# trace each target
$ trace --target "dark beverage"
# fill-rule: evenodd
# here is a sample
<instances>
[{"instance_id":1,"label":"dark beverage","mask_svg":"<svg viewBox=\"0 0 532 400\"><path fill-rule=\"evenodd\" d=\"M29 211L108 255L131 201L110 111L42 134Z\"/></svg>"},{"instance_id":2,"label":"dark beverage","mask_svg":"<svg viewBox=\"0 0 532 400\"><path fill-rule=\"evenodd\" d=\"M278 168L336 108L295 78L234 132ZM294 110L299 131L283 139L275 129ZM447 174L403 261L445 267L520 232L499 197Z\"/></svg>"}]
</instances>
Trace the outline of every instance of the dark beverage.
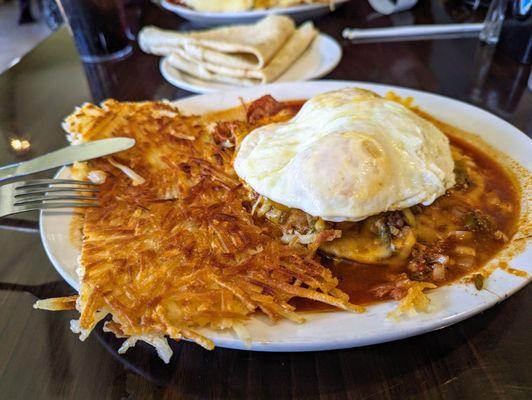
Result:
<instances>
[{"instance_id":1,"label":"dark beverage","mask_svg":"<svg viewBox=\"0 0 532 400\"><path fill-rule=\"evenodd\" d=\"M63 12L69 24L82 60L86 62L95 62L118 58L132 52L127 35L124 9L122 0L58 0Z\"/></svg>"}]
</instances>

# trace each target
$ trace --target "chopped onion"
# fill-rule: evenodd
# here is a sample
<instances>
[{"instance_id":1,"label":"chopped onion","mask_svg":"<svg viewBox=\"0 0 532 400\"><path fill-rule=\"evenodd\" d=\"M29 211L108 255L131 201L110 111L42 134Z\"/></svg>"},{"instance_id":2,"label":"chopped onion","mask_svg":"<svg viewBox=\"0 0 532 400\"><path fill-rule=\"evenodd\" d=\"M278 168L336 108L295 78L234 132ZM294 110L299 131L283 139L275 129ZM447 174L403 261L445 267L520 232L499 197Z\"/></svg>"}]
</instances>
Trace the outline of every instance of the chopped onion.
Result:
<instances>
[{"instance_id":1,"label":"chopped onion","mask_svg":"<svg viewBox=\"0 0 532 400\"><path fill-rule=\"evenodd\" d=\"M457 259L456 264L461 268L466 269L470 269L474 264L474 258L470 257L465 257Z\"/></svg>"},{"instance_id":2,"label":"chopped onion","mask_svg":"<svg viewBox=\"0 0 532 400\"><path fill-rule=\"evenodd\" d=\"M476 256L476 251L474 248L466 246L456 246L454 250L455 253L461 255L466 255L474 257Z\"/></svg>"},{"instance_id":3,"label":"chopped onion","mask_svg":"<svg viewBox=\"0 0 532 400\"><path fill-rule=\"evenodd\" d=\"M298 242L305 245L310 244L311 244L316 240L318 233L303 234L297 233L299 232L295 232L293 233L284 233L282 237L281 236L281 241L284 243L289 243L296 238Z\"/></svg>"},{"instance_id":4,"label":"chopped onion","mask_svg":"<svg viewBox=\"0 0 532 400\"><path fill-rule=\"evenodd\" d=\"M440 264L444 265L449 261L449 257L448 257L444 255L440 255L435 259L434 260L435 262Z\"/></svg>"},{"instance_id":5,"label":"chopped onion","mask_svg":"<svg viewBox=\"0 0 532 400\"><path fill-rule=\"evenodd\" d=\"M463 240L467 240L472 239L473 235L473 233L469 231L453 231L449 233L449 236L453 236L458 240L462 241Z\"/></svg>"},{"instance_id":6,"label":"chopped onion","mask_svg":"<svg viewBox=\"0 0 532 400\"><path fill-rule=\"evenodd\" d=\"M440 281L444 279L446 270L444 265L439 263L435 263L433 267L433 273L432 273L434 281Z\"/></svg>"},{"instance_id":7,"label":"chopped onion","mask_svg":"<svg viewBox=\"0 0 532 400\"><path fill-rule=\"evenodd\" d=\"M107 175L104 171L98 170L93 170L88 173L87 178L92 182L97 184L101 184L105 182L107 177Z\"/></svg>"}]
</instances>

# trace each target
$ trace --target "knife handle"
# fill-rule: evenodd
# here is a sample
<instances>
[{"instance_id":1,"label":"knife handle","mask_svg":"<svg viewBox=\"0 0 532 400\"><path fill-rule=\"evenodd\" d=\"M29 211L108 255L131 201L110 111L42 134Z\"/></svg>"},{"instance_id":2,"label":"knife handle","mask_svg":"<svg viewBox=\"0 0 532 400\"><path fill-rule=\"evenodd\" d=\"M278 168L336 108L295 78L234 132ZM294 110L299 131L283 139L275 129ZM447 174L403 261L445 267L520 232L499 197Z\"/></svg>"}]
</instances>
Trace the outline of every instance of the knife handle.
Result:
<instances>
[{"instance_id":1,"label":"knife handle","mask_svg":"<svg viewBox=\"0 0 532 400\"><path fill-rule=\"evenodd\" d=\"M76 145L68 146L37 157L33 159L15 164L8 165L4 167L0 167L0 183L27 175L41 172L57 168L64 166L71 165L76 162L81 162L105 156L129 149L135 145L135 140L131 138L119 137L91 141Z\"/></svg>"},{"instance_id":2,"label":"knife handle","mask_svg":"<svg viewBox=\"0 0 532 400\"><path fill-rule=\"evenodd\" d=\"M37 168L34 167L42 160L47 160L49 153L30 160L12 164L0 167L0 184L8 182L15 179L35 173L42 172L52 169L56 168L59 166L51 164L43 167ZM71 165L66 163L63 165Z\"/></svg>"}]
</instances>

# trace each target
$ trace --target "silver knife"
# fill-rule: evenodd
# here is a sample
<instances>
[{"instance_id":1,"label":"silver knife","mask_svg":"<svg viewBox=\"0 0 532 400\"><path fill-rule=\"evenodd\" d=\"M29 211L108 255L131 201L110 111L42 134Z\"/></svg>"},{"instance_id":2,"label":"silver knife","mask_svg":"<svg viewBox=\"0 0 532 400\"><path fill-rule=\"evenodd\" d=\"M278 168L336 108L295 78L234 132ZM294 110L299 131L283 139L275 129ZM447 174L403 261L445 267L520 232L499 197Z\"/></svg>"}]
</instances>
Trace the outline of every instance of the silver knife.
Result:
<instances>
[{"instance_id":1,"label":"silver knife","mask_svg":"<svg viewBox=\"0 0 532 400\"><path fill-rule=\"evenodd\" d=\"M5 166L0 168L0 183L16 178L30 174L44 171L55 168L72 164L77 161L84 161L108 155L128 149L135 145L135 140L130 138L111 138L88 142L63 148L35 158L31 160Z\"/></svg>"}]
</instances>

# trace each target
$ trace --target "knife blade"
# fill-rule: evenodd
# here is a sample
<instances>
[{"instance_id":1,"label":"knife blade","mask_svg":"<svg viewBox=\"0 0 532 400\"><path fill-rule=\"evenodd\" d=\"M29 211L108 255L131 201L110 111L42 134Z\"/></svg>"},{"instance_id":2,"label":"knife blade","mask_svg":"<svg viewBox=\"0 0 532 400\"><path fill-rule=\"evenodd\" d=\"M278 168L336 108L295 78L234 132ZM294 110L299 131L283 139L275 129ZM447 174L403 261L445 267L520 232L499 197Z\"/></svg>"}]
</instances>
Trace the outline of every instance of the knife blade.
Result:
<instances>
[{"instance_id":1,"label":"knife blade","mask_svg":"<svg viewBox=\"0 0 532 400\"><path fill-rule=\"evenodd\" d=\"M75 161L80 162L108 155L128 149L135 145L135 140L130 138L110 138L106 139L98 140L70 146L54 151L27 161L0 167L0 183L26 175L64 166L73 164Z\"/></svg>"}]
</instances>

